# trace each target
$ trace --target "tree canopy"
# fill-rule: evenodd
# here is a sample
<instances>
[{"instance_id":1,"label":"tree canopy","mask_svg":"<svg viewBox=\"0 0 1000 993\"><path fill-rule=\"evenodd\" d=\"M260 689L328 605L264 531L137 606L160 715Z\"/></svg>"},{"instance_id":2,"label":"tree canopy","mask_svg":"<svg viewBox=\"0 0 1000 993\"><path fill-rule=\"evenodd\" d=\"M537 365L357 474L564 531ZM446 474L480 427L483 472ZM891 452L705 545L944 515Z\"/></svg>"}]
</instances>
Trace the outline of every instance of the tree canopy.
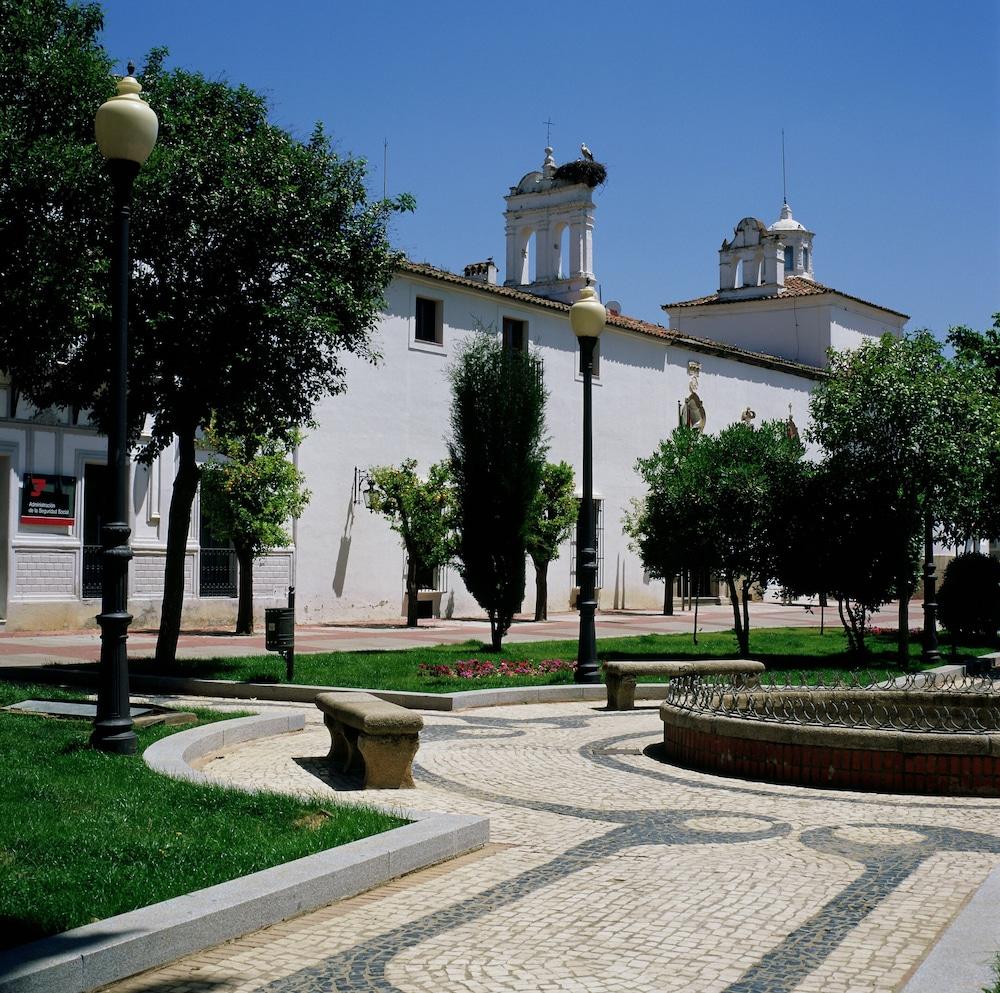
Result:
<instances>
[{"instance_id":1,"label":"tree canopy","mask_svg":"<svg viewBox=\"0 0 1000 993\"><path fill-rule=\"evenodd\" d=\"M239 565L239 603L236 634L253 634L253 602L252 571L253 561L273 549L291 544L292 538L287 529L288 522L300 517L311 495L304 485L304 476L289 458L299 438L294 435L286 439L276 439L260 436L249 438L231 438L210 430L206 439L217 455L204 464L201 477L201 506L216 536L233 542Z\"/></svg>"},{"instance_id":2,"label":"tree canopy","mask_svg":"<svg viewBox=\"0 0 1000 993\"><path fill-rule=\"evenodd\" d=\"M448 564L454 556L454 516L453 497L449 467L445 461L431 465L426 480L419 479L416 460L407 459L398 466L380 466L369 469L371 511L387 518L392 529L400 535L407 555L406 587L407 591L407 625L413 627L418 625L419 573L421 569L433 569Z\"/></svg>"},{"instance_id":3,"label":"tree canopy","mask_svg":"<svg viewBox=\"0 0 1000 993\"><path fill-rule=\"evenodd\" d=\"M452 387L451 434L448 447L455 486L459 568L467 588L490 618L493 649L497 651L524 597L527 524L539 487L546 450L543 434L546 396L540 359L530 353L511 351L490 335L480 333L462 350L450 371Z\"/></svg>"},{"instance_id":4,"label":"tree canopy","mask_svg":"<svg viewBox=\"0 0 1000 993\"><path fill-rule=\"evenodd\" d=\"M558 555L559 545L569 537L578 517L578 504L574 492L574 476L572 468L567 462L562 461L558 463L545 463L542 469L539 488L529 514L526 533L526 547L535 567L536 579L535 621L547 619L547 572L549 563Z\"/></svg>"},{"instance_id":5,"label":"tree canopy","mask_svg":"<svg viewBox=\"0 0 1000 993\"><path fill-rule=\"evenodd\" d=\"M990 470L997 430L997 403L988 399L994 390L987 372L970 362L963 367L943 356L941 346L926 330L900 338L888 335L847 352L831 352L829 377L819 383L811 399L811 437L852 474L856 483L871 484L871 494L884 502L884 515L897 523L891 536L895 549L901 664L908 662L908 602L914 583L913 545L930 519L941 536L955 538L969 527L969 495L982 493L984 478Z\"/></svg>"}]
</instances>

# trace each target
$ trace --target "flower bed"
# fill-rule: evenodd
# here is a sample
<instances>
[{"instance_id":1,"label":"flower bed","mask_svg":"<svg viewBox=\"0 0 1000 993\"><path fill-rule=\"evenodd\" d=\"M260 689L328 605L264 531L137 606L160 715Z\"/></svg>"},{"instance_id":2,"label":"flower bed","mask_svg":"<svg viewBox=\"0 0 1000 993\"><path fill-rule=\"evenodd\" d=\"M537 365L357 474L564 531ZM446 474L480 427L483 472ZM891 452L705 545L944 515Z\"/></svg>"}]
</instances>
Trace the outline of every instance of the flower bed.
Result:
<instances>
[{"instance_id":1,"label":"flower bed","mask_svg":"<svg viewBox=\"0 0 1000 993\"><path fill-rule=\"evenodd\" d=\"M535 676L564 671L575 671L577 662L558 659L545 659L535 662L526 659L518 660L510 660L504 659L497 662L475 659L457 660L453 665L421 663L418 667L418 675L424 678L453 678L470 679L504 677Z\"/></svg>"}]
</instances>

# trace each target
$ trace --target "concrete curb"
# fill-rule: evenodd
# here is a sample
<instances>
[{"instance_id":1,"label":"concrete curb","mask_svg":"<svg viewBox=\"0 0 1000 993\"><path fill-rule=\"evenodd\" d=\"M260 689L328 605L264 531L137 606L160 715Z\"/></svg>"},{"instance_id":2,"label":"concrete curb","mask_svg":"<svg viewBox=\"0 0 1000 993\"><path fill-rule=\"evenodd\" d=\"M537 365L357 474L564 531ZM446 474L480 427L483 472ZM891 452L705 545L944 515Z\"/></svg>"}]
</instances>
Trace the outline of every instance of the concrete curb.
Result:
<instances>
[{"instance_id":1,"label":"concrete curb","mask_svg":"<svg viewBox=\"0 0 1000 993\"><path fill-rule=\"evenodd\" d=\"M0 993L83 993L380 885L394 878L485 846L489 838L489 820L484 817L423 812L384 806L386 810L414 821L403 827L34 942L0 953ZM197 782L214 783L211 778L191 768L189 763L226 745L298 729L304 725L304 714L268 713L190 729L158 741L143 754L149 766L165 774Z\"/></svg>"},{"instance_id":2,"label":"concrete curb","mask_svg":"<svg viewBox=\"0 0 1000 993\"><path fill-rule=\"evenodd\" d=\"M1000 904L1000 866L992 871L957 916L938 938L927 955L903 987L900 993L970 993L984 989L992 989L997 977L993 969L993 961L1000 949L1000 916L995 912Z\"/></svg>"},{"instance_id":3,"label":"concrete curb","mask_svg":"<svg viewBox=\"0 0 1000 993\"><path fill-rule=\"evenodd\" d=\"M606 702L606 688L603 684L564 684L548 686L502 687L440 694L344 687L274 683L250 683L221 680L130 675L130 690L134 693L201 696L231 699L312 704L319 692L364 692L407 708L438 712L450 712L484 707L521 704L588 701ZM0 670L0 680L69 684L82 687L96 687L98 673L64 667L45 669L26 667L6 667ZM636 700L664 700L667 683L638 683L636 690Z\"/></svg>"}]
</instances>

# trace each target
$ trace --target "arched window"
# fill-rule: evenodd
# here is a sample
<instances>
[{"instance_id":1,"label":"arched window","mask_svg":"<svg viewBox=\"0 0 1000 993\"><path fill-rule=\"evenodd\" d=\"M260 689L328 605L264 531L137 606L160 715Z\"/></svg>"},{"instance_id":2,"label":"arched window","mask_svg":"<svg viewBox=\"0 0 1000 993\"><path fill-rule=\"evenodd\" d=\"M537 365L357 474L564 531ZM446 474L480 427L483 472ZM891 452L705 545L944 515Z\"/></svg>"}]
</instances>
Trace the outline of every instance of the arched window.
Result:
<instances>
[{"instance_id":1,"label":"arched window","mask_svg":"<svg viewBox=\"0 0 1000 993\"><path fill-rule=\"evenodd\" d=\"M808 247L803 247L802 252L802 264L803 270L808 271L810 267L809 264L809 251Z\"/></svg>"},{"instance_id":2,"label":"arched window","mask_svg":"<svg viewBox=\"0 0 1000 993\"><path fill-rule=\"evenodd\" d=\"M784 270L786 273L794 271L794 248L791 244L784 248Z\"/></svg>"}]
</instances>

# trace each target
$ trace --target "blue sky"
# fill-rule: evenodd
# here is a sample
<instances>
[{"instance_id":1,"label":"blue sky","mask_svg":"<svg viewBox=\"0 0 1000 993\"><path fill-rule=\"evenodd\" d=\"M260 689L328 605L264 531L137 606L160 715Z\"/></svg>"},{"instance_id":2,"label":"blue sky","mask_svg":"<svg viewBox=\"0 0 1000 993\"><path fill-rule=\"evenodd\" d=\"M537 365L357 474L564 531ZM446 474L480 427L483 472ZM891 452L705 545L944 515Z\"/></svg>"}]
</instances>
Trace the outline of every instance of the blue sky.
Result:
<instances>
[{"instance_id":1,"label":"blue sky","mask_svg":"<svg viewBox=\"0 0 1000 993\"><path fill-rule=\"evenodd\" d=\"M161 44L170 48L170 63L249 85L269 96L274 121L302 137L321 119L342 150L367 158L373 194L411 192L418 212L395 223L393 241L412 258L455 271L490 255L504 261L503 196L528 171L541 167L549 117L557 162L576 158L583 140L609 168L608 184L596 193L595 268L605 299L618 299L627 314L666 323L659 305L715 290L719 243L746 214L775 221L782 201L780 131L785 128L789 201L797 218L815 231L815 270L818 281L911 315L910 328L929 327L940 335L955 322L984 328L1000 305L1000 1L974 0L948 5L923 0L776 4L644 2L513 5L492 3L211 0L150 3L107 0L104 45L122 64ZM383 178L383 150L388 140L388 171Z\"/></svg>"}]
</instances>

